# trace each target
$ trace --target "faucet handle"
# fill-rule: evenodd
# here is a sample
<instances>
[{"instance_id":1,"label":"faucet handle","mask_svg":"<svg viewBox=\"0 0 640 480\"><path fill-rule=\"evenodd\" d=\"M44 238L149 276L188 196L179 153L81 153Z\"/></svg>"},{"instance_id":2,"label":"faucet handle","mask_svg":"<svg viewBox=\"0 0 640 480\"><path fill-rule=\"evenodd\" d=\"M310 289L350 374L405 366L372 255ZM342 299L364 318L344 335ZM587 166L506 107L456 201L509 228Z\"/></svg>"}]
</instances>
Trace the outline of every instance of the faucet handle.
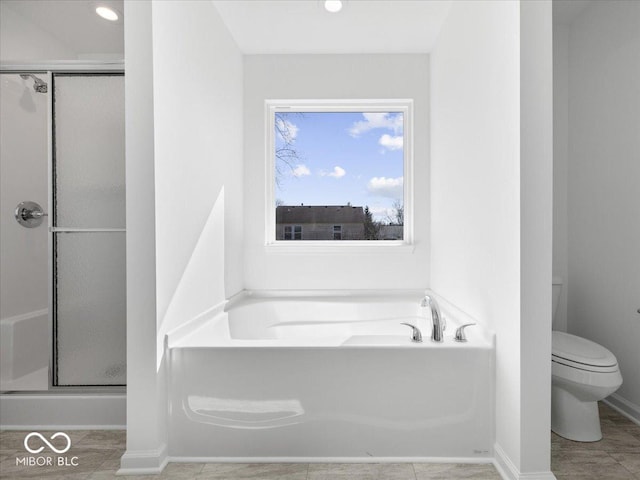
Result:
<instances>
[{"instance_id":1,"label":"faucet handle","mask_svg":"<svg viewBox=\"0 0 640 480\"><path fill-rule=\"evenodd\" d=\"M465 323L465 324L461 326L456 329L456 334L454 338L455 342L465 342L467 341L467 337L464 333L464 331L465 327L469 327L473 325L475 325L475 323Z\"/></svg>"},{"instance_id":2,"label":"faucet handle","mask_svg":"<svg viewBox=\"0 0 640 480\"><path fill-rule=\"evenodd\" d=\"M475 323L468 323L470 324L465 324L456 329L454 340L458 342L467 342L467 339L464 331L465 327L476 325Z\"/></svg>"},{"instance_id":3,"label":"faucet handle","mask_svg":"<svg viewBox=\"0 0 640 480\"><path fill-rule=\"evenodd\" d=\"M405 325L411 328L412 328L412 335L411 340L414 342L422 342L422 335L420 329L416 326L409 323L406 323L402 322L401 325Z\"/></svg>"}]
</instances>

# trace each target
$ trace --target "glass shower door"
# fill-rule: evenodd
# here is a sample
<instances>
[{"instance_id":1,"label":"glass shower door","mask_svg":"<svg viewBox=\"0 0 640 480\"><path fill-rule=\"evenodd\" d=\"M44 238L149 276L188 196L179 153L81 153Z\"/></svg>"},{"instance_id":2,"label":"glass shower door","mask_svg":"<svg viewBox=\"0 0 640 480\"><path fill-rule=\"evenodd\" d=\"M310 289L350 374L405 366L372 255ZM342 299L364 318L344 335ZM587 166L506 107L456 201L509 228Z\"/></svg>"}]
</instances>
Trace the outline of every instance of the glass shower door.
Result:
<instances>
[{"instance_id":1,"label":"glass shower door","mask_svg":"<svg viewBox=\"0 0 640 480\"><path fill-rule=\"evenodd\" d=\"M53 189L52 193L54 359L53 386L91 386L124 385L126 380L125 200L124 75L111 74L53 74Z\"/></svg>"}]
</instances>

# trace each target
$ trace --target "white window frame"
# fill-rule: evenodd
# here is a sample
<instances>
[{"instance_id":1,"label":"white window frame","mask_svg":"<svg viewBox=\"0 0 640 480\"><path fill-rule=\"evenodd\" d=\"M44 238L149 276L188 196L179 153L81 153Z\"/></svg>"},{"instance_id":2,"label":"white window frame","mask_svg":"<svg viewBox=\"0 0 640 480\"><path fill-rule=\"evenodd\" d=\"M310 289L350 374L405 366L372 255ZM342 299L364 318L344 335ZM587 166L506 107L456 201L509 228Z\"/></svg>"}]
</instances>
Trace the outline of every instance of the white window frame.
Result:
<instances>
[{"instance_id":1,"label":"white window frame","mask_svg":"<svg viewBox=\"0 0 640 480\"><path fill-rule=\"evenodd\" d=\"M267 251L304 253L309 252L347 252L376 250L387 251L413 251L414 246L413 225L413 174L414 170L413 145L413 99L337 99L335 100L265 100L265 111L266 166L265 175L265 245ZM275 113L313 112L382 112L403 113L403 195L404 217L403 240L303 240L294 242L276 239L275 176Z\"/></svg>"}]
</instances>

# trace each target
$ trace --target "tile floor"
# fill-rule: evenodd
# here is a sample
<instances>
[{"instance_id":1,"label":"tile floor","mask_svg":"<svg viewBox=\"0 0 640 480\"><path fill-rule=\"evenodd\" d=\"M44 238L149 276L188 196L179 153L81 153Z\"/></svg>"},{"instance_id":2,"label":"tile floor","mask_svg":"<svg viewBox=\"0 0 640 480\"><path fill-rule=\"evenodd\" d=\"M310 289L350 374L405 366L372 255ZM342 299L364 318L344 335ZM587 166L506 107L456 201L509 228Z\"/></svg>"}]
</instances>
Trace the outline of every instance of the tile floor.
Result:
<instances>
[{"instance_id":1,"label":"tile floor","mask_svg":"<svg viewBox=\"0 0 640 480\"><path fill-rule=\"evenodd\" d=\"M90 480L131 478L218 479L236 480L245 479L276 480L367 480L375 479L396 480L454 480L458 479L499 480L500 476L492 465L432 464L190 464L169 464L161 476L115 477L125 445L125 431L68 431L73 447L65 456L78 456L78 466L28 467L16 464L16 458L25 456L23 441L27 432L3 431L0 435L0 476L1 480L19 478L70 479L86 479ZM601 404L601 420L604 438L600 442L590 443L571 442L552 433L551 444L552 470L559 480L640 480L640 427L606 406ZM38 439L33 439L34 447Z\"/></svg>"},{"instance_id":2,"label":"tile floor","mask_svg":"<svg viewBox=\"0 0 640 480\"><path fill-rule=\"evenodd\" d=\"M558 480L640 480L640 427L604 404L600 403L601 426L604 438L599 442L587 443L575 442L567 440L552 433L551 446L551 468Z\"/></svg>"}]
</instances>

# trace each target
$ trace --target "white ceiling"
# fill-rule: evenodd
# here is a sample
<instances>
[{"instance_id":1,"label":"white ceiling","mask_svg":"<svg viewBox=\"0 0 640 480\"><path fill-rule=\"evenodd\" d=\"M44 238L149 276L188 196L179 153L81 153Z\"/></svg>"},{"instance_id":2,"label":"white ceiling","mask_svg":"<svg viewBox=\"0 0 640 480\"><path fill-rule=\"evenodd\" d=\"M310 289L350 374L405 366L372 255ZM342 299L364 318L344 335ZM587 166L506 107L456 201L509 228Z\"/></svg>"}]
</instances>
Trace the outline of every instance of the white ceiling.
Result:
<instances>
[{"instance_id":1,"label":"white ceiling","mask_svg":"<svg viewBox=\"0 0 640 480\"><path fill-rule=\"evenodd\" d=\"M324 11L322 0L212 0L223 20L242 52L246 54L323 53L426 53L432 50L454 0L347 0L341 13L333 14ZM39 28L49 33L78 54L124 54L124 22L111 23L99 18L93 11L98 0L1 0L4 7L8 7ZM591 4L593 0L553 0L554 22L569 24ZM119 11L124 13L124 0L99 0Z\"/></svg>"},{"instance_id":2,"label":"white ceiling","mask_svg":"<svg viewBox=\"0 0 640 480\"><path fill-rule=\"evenodd\" d=\"M213 0L214 4L242 52L247 54L360 53L426 53L431 51L452 4L452 0L347 0L341 12L333 14L324 11L322 0Z\"/></svg>"},{"instance_id":3,"label":"white ceiling","mask_svg":"<svg viewBox=\"0 0 640 480\"><path fill-rule=\"evenodd\" d=\"M3 6L9 8L37 27L49 33L72 51L78 54L124 54L124 21L110 22L97 16L95 12L96 4L108 5L123 13L124 9L124 0L6 0L2 0Z\"/></svg>"}]
</instances>

